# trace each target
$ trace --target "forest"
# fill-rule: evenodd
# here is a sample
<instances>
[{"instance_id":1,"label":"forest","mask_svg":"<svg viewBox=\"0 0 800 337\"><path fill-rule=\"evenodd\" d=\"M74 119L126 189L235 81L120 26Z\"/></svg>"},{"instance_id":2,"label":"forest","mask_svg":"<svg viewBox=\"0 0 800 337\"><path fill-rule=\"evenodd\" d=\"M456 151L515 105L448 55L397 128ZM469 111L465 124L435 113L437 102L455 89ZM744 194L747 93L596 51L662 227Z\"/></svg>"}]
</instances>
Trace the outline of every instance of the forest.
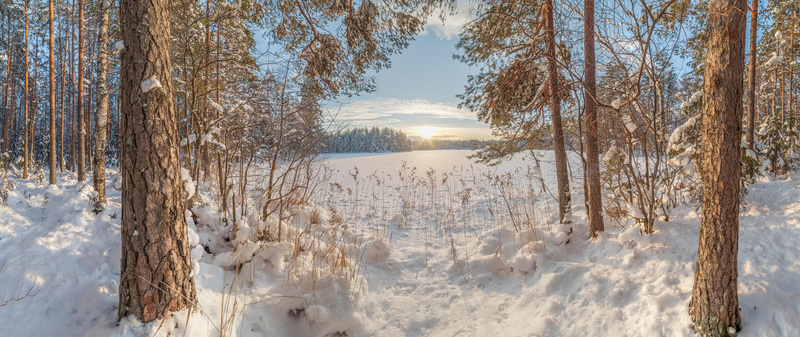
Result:
<instances>
[{"instance_id":1,"label":"forest","mask_svg":"<svg viewBox=\"0 0 800 337\"><path fill-rule=\"evenodd\" d=\"M7 336L482 336L500 333L518 336L800 336L800 188L799 106L800 102L800 0L164 0L0 0L0 322ZM453 58L473 72L461 80L457 106L490 129L493 139L410 137L410 131L382 125L352 125L337 115L350 101L380 89L376 78L393 65L392 61L438 25L454 22L458 27Z\"/></svg>"}]
</instances>

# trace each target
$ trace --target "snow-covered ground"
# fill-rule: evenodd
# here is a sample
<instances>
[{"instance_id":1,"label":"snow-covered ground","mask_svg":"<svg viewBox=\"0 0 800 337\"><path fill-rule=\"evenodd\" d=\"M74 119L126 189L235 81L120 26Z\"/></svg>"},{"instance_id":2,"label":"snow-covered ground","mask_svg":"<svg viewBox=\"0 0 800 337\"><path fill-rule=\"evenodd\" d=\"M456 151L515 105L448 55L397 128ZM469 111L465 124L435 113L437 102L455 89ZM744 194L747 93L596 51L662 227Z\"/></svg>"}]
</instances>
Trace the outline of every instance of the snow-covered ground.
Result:
<instances>
[{"instance_id":1,"label":"snow-covered ground","mask_svg":"<svg viewBox=\"0 0 800 337\"><path fill-rule=\"evenodd\" d=\"M551 152L541 152L541 170L521 157L497 167L470 164L467 151L419 151L411 153L336 155L327 160L333 180L320 189L285 231L300 238L294 243L243 243L237 253L199 254L198 295L199 309L188 318L186 310L162 322L140 324L128 319L116 326L119 261L119 192L112 188L117 175L109 173L109 209L93 214L90 187L76 185L74 175L59 175L60 187L41 187L34 181L17 180L6 206L0 206L0 263L6 263L0 275L0 298L16 296L34 287L35 295L0 308L2 336L343 336L432 336L693 336L686 313L693 280L699 228L697 204L678 207L669 223L658 223L652 237L640 237L636 229L618 227L609 221L600 241L589 240L579 181L573 183L574 235L558 224L551 195L555 182ZM800 174L779 180L763 178L751 187L740 219L739 287L743 326L740 336L800 336ZM331 241L309 242L302 234L316 212L318 227L337 233ZM203 227L214 211L196 210L201 245L209 241ZM236 254L253 256L239 274L226 267ZM326 265L316 253L338 252L347 257ZM580 176L577 161L571 161L573 174Z\"/></svg>"}]
</instances>

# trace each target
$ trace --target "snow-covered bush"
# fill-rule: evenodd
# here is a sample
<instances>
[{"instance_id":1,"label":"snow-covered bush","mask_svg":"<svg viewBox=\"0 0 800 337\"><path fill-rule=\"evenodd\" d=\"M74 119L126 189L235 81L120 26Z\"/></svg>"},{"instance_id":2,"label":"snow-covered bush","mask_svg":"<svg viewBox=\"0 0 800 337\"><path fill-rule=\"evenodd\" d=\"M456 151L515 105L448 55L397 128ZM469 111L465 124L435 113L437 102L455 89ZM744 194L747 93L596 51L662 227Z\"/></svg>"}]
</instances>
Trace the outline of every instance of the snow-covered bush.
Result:
<instances>
[{"instance_id":1,"label":"snow-covered bush","mask_svg":"<svg viewBox=\"0 0 800 337\"><path fill-rule=\"evenodd\" d=\"M769 116L758 131L758 138L762 145L761 152L766 162L766 170L773 175L781 175L795 168L798 161L798 146L797 137L798 133L793 118L785 119L776 113Z\"/></svg>"},{"instance_id":2,"label":"snow-covered bush","mask_svg":"<svg viewBox=\"0 0 800 337\"><path fill-rule=\"evenodd\" d=\"M701 138L701 123L702 113L690 118L683 124L674 130L669 140L668 153L670 157L668 165L675 170L676 175L671 184L675 197L679 197L685 201L695 201L700 200L702 193L702 180L699 172L702 168L698 165L702 155ZM740 195L742 200L747 192L747 186L753 183L760 174L759 165L759 159L756 153L748 149L743 141L741 151Z\"/></svg>"},{"instance_id":3,"label":"snow-covered bush","mask_svg":"<svg viewBox=\"0 0 800 337\"><path fill-rule=\"evenodd\" d=\"M631 185L625 172L625 162L627 157L624 151L613 142L601 159L604 168L601 172L601 182L606 192L604 199L606 203L606 214L616 221L622 223L626 218L628 211L625 206L631 198Z\"/></svg>"}]
</instances>

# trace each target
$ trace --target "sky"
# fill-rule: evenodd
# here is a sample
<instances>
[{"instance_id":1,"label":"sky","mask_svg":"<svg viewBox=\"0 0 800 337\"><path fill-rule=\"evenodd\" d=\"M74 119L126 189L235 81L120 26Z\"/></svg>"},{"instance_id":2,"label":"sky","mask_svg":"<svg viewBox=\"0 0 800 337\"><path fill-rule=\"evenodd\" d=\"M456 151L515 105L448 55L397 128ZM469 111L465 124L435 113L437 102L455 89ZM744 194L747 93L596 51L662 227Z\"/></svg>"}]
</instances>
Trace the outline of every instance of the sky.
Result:
<instances>
[{"instance_id":1,"label":"sky","mask_svg":"<svg viewBox=\"0 0 800 337\"><path fill-rule=\"evenodd\" d=\"M490 128L484 123L478 121L475 113L468 110L456 108L459 101L456 95L463 93L468 74L477 74L478 69L469 67L451 57L457 52L455 47L461 27L468 19L463 9L443 22L436 18L431 19L424 32L399 53L391 56L391 68L382 70L375 75L377 89L371 93L365 93L352 98L340 98L337 103L327 105L330 112L336 115L337 124L346 127L387 127L402 130L412 137L420 136L420 132L435 130L434 138L487 139L492 138Z\"/></svg>"}]
</instances>

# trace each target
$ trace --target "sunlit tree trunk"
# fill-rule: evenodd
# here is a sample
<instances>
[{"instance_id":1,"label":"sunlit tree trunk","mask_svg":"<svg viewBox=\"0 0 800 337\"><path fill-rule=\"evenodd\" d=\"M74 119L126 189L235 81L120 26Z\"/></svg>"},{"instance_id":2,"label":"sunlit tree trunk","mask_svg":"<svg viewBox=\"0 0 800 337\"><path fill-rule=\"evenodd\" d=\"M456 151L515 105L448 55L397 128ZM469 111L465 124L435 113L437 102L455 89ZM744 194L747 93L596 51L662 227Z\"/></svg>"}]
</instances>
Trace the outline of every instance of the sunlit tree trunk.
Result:
<instances>
[{"instance_id":1,"label":"sunlit tree trunk","mask_svg":"<svg viewBox=\"0 0 800 337\"><path fill-rule=\"evenodd\" d=\"M751 19L750 44L750 72L749 81L750 86L749 99L750 103L747 120L748 120L747 143L749 149L754 150L755 138L755 128L756 98L755 94L756 88L756 78L757 74L756 69L757 45L756 47L757 40L758 0L752 0Z\"/></svg>"},{"instance_id":2,"label":"sunlit tree trunk","mask_svg":"<svg viewBox=\"0 0 800 337\"><path fill-rule=\"evenodd\" d=\"M56 149L56 141L57 143L56 132L55 86L54 57L54 3L53 5L54 0L50 0L49 3L49 91L50 95L49 104L49 111L50 119L49 123L50 131L49 143L50 147L49 156L49 166L50 171L49 178L49 182L52 186L56 184L56 172L57 168L56 161L57 154Z\"/></svg>"},{"instance_id":3,"label":"sunlit tree trunk","mask_svg":"<svg viewBox=\"0 0 800 337\"><path fill-rule=\"evenodd\" d=\"M168 0L120 0L121 37L126 46L121 52L121 103L125 108L123 119L121 174L123 182L122 191L122 255L120 288L119 319L133 315L144 323L162 318L169 312L182 310L195 302L195 289L190 261L184 203L184 193L181 180L177 118L172 97L172 80L170 58L170 21Z\"/></svg>"},{"instance_id":4,"label":"sunlit tree trunk","mask_svg":"<svg viewBox=\"0 0 800 337\"><path fill-rule=\"evenodd\" d=\"M24 80L24 93L23 97L24 101L24 118L22 123L23 133L23 147L24 145L23 154L23 179L28 179L29 175L30 156L29 151L30 146L29 141L29 101L28 97L29 91L29 75L28 71L29 67L29 39L28 35L29 31L29 17L28 13L29 7L29 0L26 0L24 9L25 11L24 15L25 21L25 39Z\"/></svg>"},{"instance_id":5,"label":"sunlit tree trunk","mask_svg":"<svg viewBox=\"0 0 800 337\"><path fill-rule=\"evenodd\" d=\"M66 93L66 78L67 74L66 61L67 44L68 38L66 34L62 30L61 39L62 44L61 51L60 96L60 117L61 121L60 134L60 144L59 148L60 156L59 167L61 172L64 172L66 161L64 149L65 147L65 136L66 120L65 116L66 108L65 110L66 99L65 101ZM66 29L63 19L60 24L62 29Z\"/></svg>"},{"instance_id":6,"label":"sunlit tree trunk","mask_svg":"<svg viewBox=\"0 0 800 337\"><path fill-rule=\"evenodd\" d=\"M77 136L77 165L78 181L83 183L86 179L85 168L86 161L85 144L85 136L86 132L84 120L84 32L84 8L83 4L84 0L78 0L78 49L77 88Z\"/></svg>"},{"instance_id":7,"label":"sunlit tree trunk","mask_svg":"<svg viewBox=\"0 0 800 337\"><path fill-rule=\"evenodd\" d=\"M731 336L741 329L741 318L738 303L737 281L738 277L737 255L738 251L740 154L744 59L744 42L746 27L745 0L710 0L708 15L708 43L705 61L703 110L701 132L702 155L701 172L703 187L702 213L697 264L689 312L695 331L703 336Z\"/></svg>"},{"instance_id":8,"label":"sunlit tree trunk","mask_svg":"<svg viewBox=\"0 0 800 337\"><path fill-rule=\"evenodd\" d=\"M97 44L98 51L97 56L97 100L95 116L96 121L95 128L95 142L93 166L93 178L94 188L97 193L97 198L98 206L102 205L106 201L105 180L105 155L108 115L109 97L106 84L108 69L108 54L107 49L108 39L109 15L111 4L109 0L103 0L100 6L100 19Z\"/></svg>"},{"instance_id":9,"label":"sunlit tree trunk","mask_svg":"<svg viewBox=\"0 0 800 337\"><path fill-rule=\"evenodd\" d=\"M604 231L604 226L602 214L602 203L600 185L599 157L597 141L598 130L597 123L596 92L596 75L594 29L595 22L594 15L594 0L584 0L584 23L585 87L585 93L584 97L586 113L586 175L588 191L587 195L588 215L591 237L596 237L598 231Z\"/></svg>"},{"instance_id":10,"label":"sunlit tree trunk","mask_svg":"<svg viewBox=\"0 0 800 337\"><path fill-rule=\"evenodd\" d=\"M568 224L572 222L571 209L571 200L567 168L567 162L561 116L561 106L559 76L556 61L554 11L552 0L545 0L546 30L546 52L548 56L549 92L550 96L551 116L557 177L559 209L559 219L561 223Z\"/></svg>"}]
</instances>

